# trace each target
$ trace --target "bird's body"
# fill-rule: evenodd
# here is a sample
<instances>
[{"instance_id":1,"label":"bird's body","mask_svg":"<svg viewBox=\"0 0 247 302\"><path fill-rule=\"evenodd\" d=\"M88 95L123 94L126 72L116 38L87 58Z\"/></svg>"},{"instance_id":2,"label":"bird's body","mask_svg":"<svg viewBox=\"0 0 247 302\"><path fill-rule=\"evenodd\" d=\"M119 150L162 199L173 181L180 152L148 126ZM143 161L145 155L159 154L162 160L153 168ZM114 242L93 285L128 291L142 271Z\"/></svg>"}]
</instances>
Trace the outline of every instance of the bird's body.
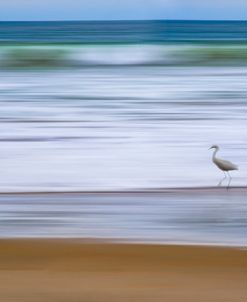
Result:
<instances>
[{"instance_id":1,"label":"bird's body","mask_svg":"<svg viewBox=\"0 0 247 302\"><path fill-rule=\"evenodd\" d=\"M226 173L227 171L230 180L228 186L230 185L231 177L229 173L229 171L238 170L238 166L227 160L219 159L221 158L216 157L216 153L219 151L219 147L217 145L213 145L210 149L215 149L213 153L212 160L215 165L221 170L224 172L225 176L221 182L220 181L219 186L226 177L225 171Z\"/></svg>"},{"instance_id":2,"label":"bird's body","mask_svg":"<svg viewBox=\"0 0 247 302\"><path fill-rule=\"evenodd\" d=\"M229 161L218 158L214 158L213 161L217 167L223 171L227 171L238 170L238 167L234 164Z\"/></svg>"}]
</instances>

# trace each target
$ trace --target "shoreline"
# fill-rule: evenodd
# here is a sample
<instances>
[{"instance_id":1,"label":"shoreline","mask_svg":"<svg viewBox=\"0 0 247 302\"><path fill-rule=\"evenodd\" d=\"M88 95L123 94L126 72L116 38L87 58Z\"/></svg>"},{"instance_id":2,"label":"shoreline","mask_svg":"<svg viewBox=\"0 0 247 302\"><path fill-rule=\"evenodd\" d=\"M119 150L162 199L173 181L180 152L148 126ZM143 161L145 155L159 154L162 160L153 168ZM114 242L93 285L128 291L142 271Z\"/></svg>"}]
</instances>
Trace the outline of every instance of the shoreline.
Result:
<instances>
[{"instance_id":1,"label":"shoreline","mask_svg":"<svg viewBox=\"0 0 247 302\"><path fill-rule=\"evenodd\" d=\"M56 239L0 239L0 295L5 302L21 301L26 302L39 302L43 301L52 302L77 302L81 301L104 302L140 301L145 302L153 301L158 302L164 301L175 302L181 301L206 302L216 301L239 302L246 301L247 297L246 283L247 279L247 251L233 248L166 245L166 246L157 245L114 243L96 240Z\"/></svg>"},{"instance_id":2,"label":"shoreline","mask_svg":"<svg viewBox=\"0 0 247 302\"><path fill-rule=\"evenodd\" d=\"M90 238L86 237L60 236L61 237L50 236L52 237L46 236L42 236L38 237L34 236L15 236L11 237L6 236L4 237L0 237L0 242L9 242L14 241L19 242L23 241L24 242L39 242L37 241L46 242L53 242L51 241L58 242L75 242L81 244L95 244L100 243L108 245L115 245L142 246L146 246L175 247L179 248L186 247L198 248L227 249L242 250L247 251L247 244L223 243L208 242L178 241L145 240L135 239L108 238L106 237L102 238L98 237L94 237Z\"/></svg>"}]
</instances>

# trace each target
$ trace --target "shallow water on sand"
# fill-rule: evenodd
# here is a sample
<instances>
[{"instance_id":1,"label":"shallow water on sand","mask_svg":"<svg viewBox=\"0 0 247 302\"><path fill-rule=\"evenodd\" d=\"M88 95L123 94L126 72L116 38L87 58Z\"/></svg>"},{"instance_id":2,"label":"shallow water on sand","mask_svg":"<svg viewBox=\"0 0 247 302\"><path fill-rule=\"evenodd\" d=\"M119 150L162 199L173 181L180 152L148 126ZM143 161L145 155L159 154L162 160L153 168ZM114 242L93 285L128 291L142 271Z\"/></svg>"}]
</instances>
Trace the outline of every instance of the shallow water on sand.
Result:
<instances>
[{"instance_id":1,"label":"shallow water on sand","mask_svg":"<svg viewBox=\"0 0 247 302\"><path fill-rule=\"evenodd\" d=\"M247 173L247 134L246 130L247 110L247 102L246 67L182 67L137 66L83 68L81 69L37 70L10 70L0 73L0 164L1 168L0 179L0 191L81 190L128 188L143 188L217 185L223 174L211 163L211 152L207 148L213 144L219 144L222 148L221 156L231 160L240 166L240 170L233 173L233 185L246 185Z\"/></svg>"},{"instance_id":2,"label":"shallow water on sand","mask_svg":"<svg viewBox=\"0 0 247 302\"><path fill-rule=\"evenodd\" d=\"M162 193L138 193L72 194L0 195L0 237L56 237L110 239L145 242L225 245L246 246L247 218L247 207L245 193L238 189L225 190L221 189L196 190L192 189Z\"/></svg>"}]
</instances>

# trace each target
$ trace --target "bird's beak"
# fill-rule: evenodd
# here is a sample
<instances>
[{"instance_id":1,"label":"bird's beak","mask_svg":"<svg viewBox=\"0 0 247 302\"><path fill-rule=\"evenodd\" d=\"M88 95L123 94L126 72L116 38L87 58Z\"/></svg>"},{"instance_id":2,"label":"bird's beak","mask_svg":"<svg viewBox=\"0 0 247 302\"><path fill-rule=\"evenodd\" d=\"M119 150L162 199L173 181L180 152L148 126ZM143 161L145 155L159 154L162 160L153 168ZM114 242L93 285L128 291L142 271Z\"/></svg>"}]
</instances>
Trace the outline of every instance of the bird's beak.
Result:
<instances>
[{"instance_id":1,"label":"bird's beak","mask_svg":"<svg viewBox=\"0 0 247 302\"><path fill-rule=\"evenodd\" d=\"M212 149L212 148L211 146L208 150Z\"/></svg>"}]
</instances>

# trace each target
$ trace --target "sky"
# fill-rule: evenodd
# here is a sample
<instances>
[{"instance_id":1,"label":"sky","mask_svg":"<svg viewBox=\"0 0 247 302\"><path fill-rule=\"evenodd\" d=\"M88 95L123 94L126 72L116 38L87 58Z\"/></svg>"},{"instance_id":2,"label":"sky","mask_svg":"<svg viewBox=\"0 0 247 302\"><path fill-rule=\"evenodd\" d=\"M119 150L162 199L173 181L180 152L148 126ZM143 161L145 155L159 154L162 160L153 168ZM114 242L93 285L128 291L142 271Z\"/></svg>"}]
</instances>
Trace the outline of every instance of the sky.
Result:
<instances>
[{"instance_id":1,"label":"sky","mask_svg":"<svg viewBox=\"0 0 247 302\"><path fill-rule=\"evenodd\" d=\"M247 0L0 0L0 21L25 20L29 21L38 20L101 20L158 19L199 19L247 20Z\"/></svg>"}]
</instances>

